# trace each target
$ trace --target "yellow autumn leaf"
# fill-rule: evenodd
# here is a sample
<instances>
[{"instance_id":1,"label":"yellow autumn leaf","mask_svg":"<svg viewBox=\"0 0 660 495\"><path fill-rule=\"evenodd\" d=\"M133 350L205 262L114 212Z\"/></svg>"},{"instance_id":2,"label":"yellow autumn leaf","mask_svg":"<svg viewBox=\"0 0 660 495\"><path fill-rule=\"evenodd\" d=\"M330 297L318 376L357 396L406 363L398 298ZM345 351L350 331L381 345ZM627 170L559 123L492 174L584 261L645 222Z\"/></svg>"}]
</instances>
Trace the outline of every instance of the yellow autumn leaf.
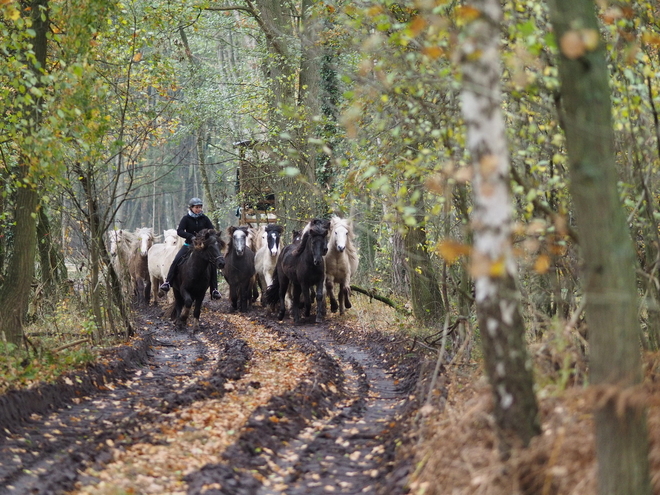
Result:
<instances>
[{"instance_id":1,"label":"yellow autumn leaf","mask_svg":"<svg viewBox=\"0 0 660 495\"><path fill-rule=\"evenodd\" d=\"M657 33L650 32L646 31L648 32L643 33L642 38L643 42L649 45L657 47L660 47L660 35L656 34Z\"/></svg>"},{"instance_id":2,"label":"yellow autumn leaf","mask_svg":"<svg viewBox=\"0 0 660 495\"><path fill-rule=\"evenodd\" d=\"M136 52L133 57L133 61L136 62L137 62L141 61L142 57L142 53L140 52Z\"/></svg>"},{"instance_id":3,"label":"yellow autumn leaf","mask_svg":"<svg viewBox=\"0 0 660 495\"><path fill-rule=\"evenodd\" d=\"M534 264L534 271L539 274L546 274L550 267L550 257L545 254L540 254L537 258Z\"/></svg>"},{"instance_id":4,"label":"yellow autumn leaf","mask_svg":"<svg viewBox=\"0 0 660 495\"><path fill-rule=\"evenodd\" d=\"M410 31L413 36L418 36L426 26L427 24L425 20L422 16L415 16L411 22L409 26Z\"/></svg>"},{"instance_id":5,"label":"yellow autumn leaf","mask_svg":"<svg viewBox=\"0 0 660 495\"><path fill-rule=\"evenodd\" d=\"M582 29L580 32L583 41L585 45L586 50L591 51L595 50L598 46L600 38L598 31L594 29Z\"/></svg>"},{"instance_id":6,"label":"yellow autumn leaf","mask_svg":"<svg viewBox=\"0 0 660 495\"><path fill-rule=\"evenodd\" d=\"M584 55L586 51L586 46L579 31L571 30L563 34L560 40L560 48L562 53L569 59L574 60Z\"/></svg>"},{"instance_id":7,"label":"yellow autumn leaf","mask_svg":"<svg viewBox=\"0 0 660 495\"><path fill-rule=\"evenodd\" d=\"M492 277L500 277L504 276L506 272L506 268L505 263L503 258L498 261L491 263L489 270L489 275Z\"/></svg>"},{"instance_id":8,"label":"yellow autumn leaf","mask_svg":"<svg viewBox=\"0 0 660 495\"><path fill-rule=\"evenodd\" d=\"M422 49L422 53L427 56L433 60L445 55L445 51L440 47L436 46L431 46L433 47L425 47Z\"/></svg>"},{"instance_id":9,"label":"yellow autumn leaf","mask_svg":"<svg viewBox=\"0 0 660 495\"><path fill-rule=\"evenodd\" d=\"M437 254L450 264L452 264L461 256L465 255L469 255L471 251L471 246L453 241L449 240L450 241L441 241L437 244L436 249Z\"/></svg>"},{"instance_id":10,"label":"yellow autumn leaf","mask_svg":"<svg viewBox=\"0 0 660 495\"><path fill-rule=\"evenodd\" d=\"M461 21L464 23L470 22L476 19L481 15L481 11L479 9L469 6L460 6L456 8L456 14L457 20Z\"/></svg>"},{"instance_id":11,"label":"yellow autumn leaf","mask_svg":"<svg viewBox=\"0 0 660 495\"><path fill-rule=\"evenodd\" d=\"M11 7L6 10L5 16L9 19L13 21L16 21L20 16L20 11L15 8Z\"/></svg>"}]
</instances>

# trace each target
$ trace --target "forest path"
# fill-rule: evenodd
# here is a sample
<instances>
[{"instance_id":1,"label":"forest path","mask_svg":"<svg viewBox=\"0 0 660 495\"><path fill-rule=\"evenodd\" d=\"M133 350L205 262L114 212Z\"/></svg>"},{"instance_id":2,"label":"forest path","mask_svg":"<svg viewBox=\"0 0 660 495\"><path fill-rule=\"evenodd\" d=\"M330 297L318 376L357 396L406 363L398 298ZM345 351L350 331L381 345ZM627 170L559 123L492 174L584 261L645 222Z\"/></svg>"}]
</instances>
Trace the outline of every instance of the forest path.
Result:
<instances>
[{"instance_id":1,"label":"forest path","mask_svg":"<svg viewBox=\"0 0 660 495\"><path fill-rule=\"evenodd\" d=\"M105 367L98 366L62 380L55 386L45 386L41 393L18 391L9 399L0 397L0 408L7 426L0 440L0 493L149 493L300 494L329 493L403 493L402 483L411 469L403 460L395 461L407 401L417 375L414 361L403 357L406 348L390 336L353 332L345 319L328 318L324 323L293 325L292 321L277 322L257 305L245 315L231 313L226 300L205 302L201 329L197 334L177 333L156 308L139 312L139 335L130 351L112 353ZM55 402L59 407L46 414L38 400Z\"/></svg>"}]
</instances>

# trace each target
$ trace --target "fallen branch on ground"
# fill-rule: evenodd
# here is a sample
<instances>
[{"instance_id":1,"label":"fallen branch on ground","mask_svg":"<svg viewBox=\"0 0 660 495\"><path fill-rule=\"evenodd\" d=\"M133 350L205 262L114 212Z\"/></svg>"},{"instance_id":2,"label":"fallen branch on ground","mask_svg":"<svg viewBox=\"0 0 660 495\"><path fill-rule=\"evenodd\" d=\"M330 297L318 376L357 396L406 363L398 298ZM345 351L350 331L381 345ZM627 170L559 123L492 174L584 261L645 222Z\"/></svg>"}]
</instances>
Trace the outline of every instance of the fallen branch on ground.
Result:
<instances>
[{"instance_id":1,"label":"fallen branch on ground","mask_svg":"<svg viewBox=\"0 0 660 495\"><path fill-rule=\"evenodd\" d=\"M350 285L351 290L368 296L386 304L393 308L398 312L403 314L407 316L411 316L411 311L404 307L398 304L391 299L376 293L375 289L368 290L354 285Z\"/></svg>"}]
</instances>

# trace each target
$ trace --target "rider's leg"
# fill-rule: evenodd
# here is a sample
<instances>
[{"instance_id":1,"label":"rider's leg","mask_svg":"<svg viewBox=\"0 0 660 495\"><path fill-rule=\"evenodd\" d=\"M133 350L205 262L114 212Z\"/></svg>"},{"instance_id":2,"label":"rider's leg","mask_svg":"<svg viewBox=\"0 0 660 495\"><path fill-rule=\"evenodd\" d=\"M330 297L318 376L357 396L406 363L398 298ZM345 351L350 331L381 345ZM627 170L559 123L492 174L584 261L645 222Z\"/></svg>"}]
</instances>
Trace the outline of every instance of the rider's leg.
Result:
<instances>
[{"instance_id":1,"label":"rider's leg","mask_svg":"<svg viewBox=\"0 0 660 495\"><path fill-rule=\"evenodd\" d=\"M167 292L170 288L171 284L170 283L176 276L178 270L178 266L179 262L183 256L187 253L189 248L187 244L184 245L179 251L176 255L168 271L167 279L159 286L160 290Z\"/></svg>"}]
</instances>

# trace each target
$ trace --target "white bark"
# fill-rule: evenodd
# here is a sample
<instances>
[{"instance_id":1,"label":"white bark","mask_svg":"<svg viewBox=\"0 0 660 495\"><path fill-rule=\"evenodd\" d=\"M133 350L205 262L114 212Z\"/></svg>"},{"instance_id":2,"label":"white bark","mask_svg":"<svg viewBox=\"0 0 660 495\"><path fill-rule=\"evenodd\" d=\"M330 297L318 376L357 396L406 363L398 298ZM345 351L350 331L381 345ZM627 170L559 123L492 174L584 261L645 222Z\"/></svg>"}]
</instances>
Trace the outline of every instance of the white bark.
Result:
<instances>
[{"instance_id":1,"label":"white bark","mask_svg":"<svg viewBox=\"0 0 660 495\"><path fill-rule=\"evenodd\" d=\"M472 157L474 172L473 186L474 206L471 220L474 236L472 263L477 311L484 350L485 366L494 396L495 409L494 413L500 435L502 451L506 454L514 443L526 445L533 436L539 433L536 400L533 391L533 379L524 341L524 326L519 307L519 296L516 286L516 265L511 246L512 220L512 200L509 189L509 175L510 163L501 108L499 49L499 24L501 12L498 0L477 0L471 5L482 13L467 26L465 39L461 49L463 76L462 111L467 127L467 145Z\"/></svg>"}]
</instances>

